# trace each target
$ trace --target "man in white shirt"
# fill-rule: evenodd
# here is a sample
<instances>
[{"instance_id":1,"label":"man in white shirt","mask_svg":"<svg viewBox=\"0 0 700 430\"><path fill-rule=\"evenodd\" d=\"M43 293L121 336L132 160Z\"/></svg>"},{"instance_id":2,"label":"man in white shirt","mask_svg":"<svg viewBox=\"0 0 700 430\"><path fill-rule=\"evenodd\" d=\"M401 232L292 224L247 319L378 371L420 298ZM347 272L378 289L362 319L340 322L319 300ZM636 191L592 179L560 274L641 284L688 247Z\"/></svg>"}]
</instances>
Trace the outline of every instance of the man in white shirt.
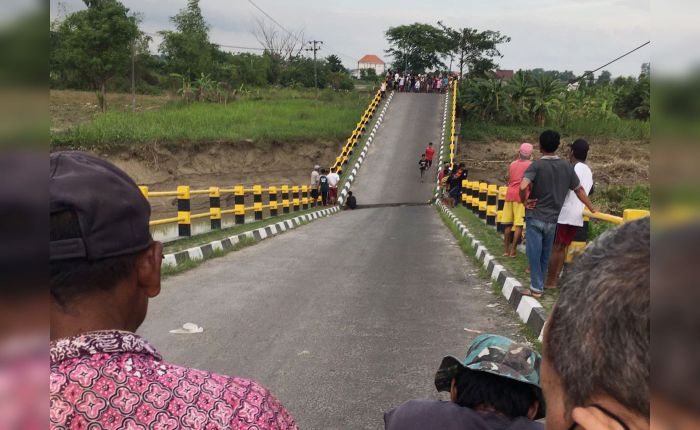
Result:
<instances>
[{"instance_id":1,"label":"man in white shirt","mask_svg":"<svg viewBox=\"0 0 700 430\"><path fill-rule=\"evenodd\" d=\"M332 206L337 202L338 190L338 186L340 179L340 177L337 172L335 168L331 169L331 173L327 175L328 180L329 184L329 201Z\"/></svg>"},{"instance_id":2,"label":"man in white shirt","mask_svg":"<svg viewBox=\"0 0 700 430\"><path fill-rule=\"evenodd\" d=\"M319 175L320 165L315 165L311 173L310 182L310 193L314 207L316 205L319 195L319 187L320 173Z\"/></svg>"},{"instance_id":3,"label":"man in white shirt","mask_svg":"<svg viewBox=\"0 0 700 430\"><path fill-rule=\"evenodd\" d=\"M545 288L556 288L563 266L568 246L570 245L579 229L583 226L583 217L584 203L581 202L573 191L569 191L562 207L558 218L555 239L549 262L547 277L545 283ZM574 165L575 172L587 195L591 193L593 185L593 175L591 169L585 163L590 145L583 139L577 139L569 147L569 159Z\"/></svg>"}]
</instances>

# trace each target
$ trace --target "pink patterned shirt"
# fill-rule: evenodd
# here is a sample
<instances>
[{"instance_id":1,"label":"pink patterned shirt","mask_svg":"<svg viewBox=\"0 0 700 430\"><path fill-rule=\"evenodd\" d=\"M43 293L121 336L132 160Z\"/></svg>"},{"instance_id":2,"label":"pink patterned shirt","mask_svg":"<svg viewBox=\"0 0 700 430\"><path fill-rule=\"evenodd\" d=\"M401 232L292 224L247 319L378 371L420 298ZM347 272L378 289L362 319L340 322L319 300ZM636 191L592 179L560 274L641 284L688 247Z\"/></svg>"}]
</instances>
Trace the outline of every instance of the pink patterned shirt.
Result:
<instances>
[{"instance_id":1,"label":"pink patterned shirt","mask_svg":"<svg viewBox=\"0 0 700 430\"><path fill-rule=\"evenodd\" d=\"M279 402L263 387L252 381L179 366L163 361L158 352L146 341L134 333L118 331L98 331L50 342L50 429L155 429L160 430L184 428L191 429L260 429L299 430L293 418Z\"/></svg>"}]
</instances>

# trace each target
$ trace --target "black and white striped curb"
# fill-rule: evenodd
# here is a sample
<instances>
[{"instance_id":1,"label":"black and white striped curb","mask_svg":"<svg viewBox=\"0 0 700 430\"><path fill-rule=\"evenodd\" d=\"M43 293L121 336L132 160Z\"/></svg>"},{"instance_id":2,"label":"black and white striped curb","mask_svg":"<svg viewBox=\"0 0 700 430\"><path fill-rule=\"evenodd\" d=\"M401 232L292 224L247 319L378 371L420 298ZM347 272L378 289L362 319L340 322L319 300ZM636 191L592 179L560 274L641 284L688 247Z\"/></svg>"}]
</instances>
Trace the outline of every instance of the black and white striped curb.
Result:
<instances>
[{"instance_id":1,"label":"black and white striped curb","mask_svg":"<svg viewBox=\"0 0 700 430\"><path fill-rule=\"evenodd\" d=\"M445 99L443 115L442 127L441 132L440 143L439 160L437 165L436 184L434 199L439 199L439 186L440 188L439 176L442 169L444 157L445 147L445 135L447 123L449 100L450 91L448 90L445 95Z\"/></svg>"},{"instance_id":2,"label":"black and white striped curb","mask_svg":"<svg viewBox=\"0 0 700 430\"><path fill-rule=\"evenodd\" d=\"M237 243L247 238L252 239L258 242L277 235L307 223L330 215L340 211L339 205L331 208L320 210L302 215L273 224L223 239L194 247L174 253L164 255L163 265L174 267L186 261L201 260L209 256L216 250L226 250L231 248Z\"/></svg>"},{"instance_id":3,"label":"black and white striped curb","mask_svg":"<svg viewBox=\"0 0 700 430\"><path fill-rule=\"evenodd\" d=\"M503 266L499 264L481 243L466 227L452 211L439 200L436 205L451 221L459 230L462 237L467 237L475 251L475 257L483 266L495 284L501 289L501 293L518 315L519 319L535 333L541 342L544 325L547 318L546 312L540 303L535 298L522 295L523 286L516 278L509 274Z\"/></svg>"},{"instance_id":4,"label":"black and white striped curb","mask_svg":"<svg viewBox=\"0 0 700 430\"><path fill-rule=\"evenodd\" d=\"M367 139L360 155L354 165L350 173L345 182L343 189L338 198L338 205L342 207L343 204L362 164L366 157L370 146L374 138L379 127L383 121L386 112L394 95L394 91L392 90L382 108L378 118L373 127Z\"/></svg>"}]
</instances>

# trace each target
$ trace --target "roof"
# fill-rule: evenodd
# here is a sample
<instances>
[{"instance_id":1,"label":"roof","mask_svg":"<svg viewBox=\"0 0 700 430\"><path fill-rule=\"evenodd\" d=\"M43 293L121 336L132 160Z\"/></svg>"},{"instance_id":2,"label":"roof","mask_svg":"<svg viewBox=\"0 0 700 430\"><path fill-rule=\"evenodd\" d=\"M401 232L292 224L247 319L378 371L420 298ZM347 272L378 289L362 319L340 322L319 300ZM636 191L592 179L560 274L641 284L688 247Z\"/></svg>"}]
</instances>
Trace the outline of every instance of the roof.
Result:
<instances>
[{"instance_id":1,"label":"roof","mask_svg":"<svg viewBox=\"0 0 700 430\"><path fill-rule=\"evenodd\" d=\"M378 56L371 54L370 54L363 56L359 61L359 63L380 64L385 64L383 60L381 60Z\"/></svg>"}]
</instances>

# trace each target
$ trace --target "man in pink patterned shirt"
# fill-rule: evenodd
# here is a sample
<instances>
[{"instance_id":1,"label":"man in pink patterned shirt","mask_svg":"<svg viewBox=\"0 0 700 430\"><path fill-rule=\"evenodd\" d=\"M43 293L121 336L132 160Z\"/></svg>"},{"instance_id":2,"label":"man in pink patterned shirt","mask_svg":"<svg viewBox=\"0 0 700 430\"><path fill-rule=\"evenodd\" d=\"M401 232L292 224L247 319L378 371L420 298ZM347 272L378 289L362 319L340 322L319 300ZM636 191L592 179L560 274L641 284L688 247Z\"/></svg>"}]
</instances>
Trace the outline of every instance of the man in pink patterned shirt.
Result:
<instances>
[{"instance_id":1,"label":"man in pink patterned shirt","mask_svg":"<svg viewBox=\"0 0 700 430\"><path fill-rule=\"evenodd\" d=\"M51 301L50 386L50 428L55 429L257 429L299 430L293 418L266 388L252 381L179 366L165 361L147 341L134 333L146 316L148 300L160 293L160 269L163 245L151 239L148 227L150 206L134 182L125 173L106 161L81 152L57 152L50 156L50 283Z\"/></svg>"}]
</instances>

